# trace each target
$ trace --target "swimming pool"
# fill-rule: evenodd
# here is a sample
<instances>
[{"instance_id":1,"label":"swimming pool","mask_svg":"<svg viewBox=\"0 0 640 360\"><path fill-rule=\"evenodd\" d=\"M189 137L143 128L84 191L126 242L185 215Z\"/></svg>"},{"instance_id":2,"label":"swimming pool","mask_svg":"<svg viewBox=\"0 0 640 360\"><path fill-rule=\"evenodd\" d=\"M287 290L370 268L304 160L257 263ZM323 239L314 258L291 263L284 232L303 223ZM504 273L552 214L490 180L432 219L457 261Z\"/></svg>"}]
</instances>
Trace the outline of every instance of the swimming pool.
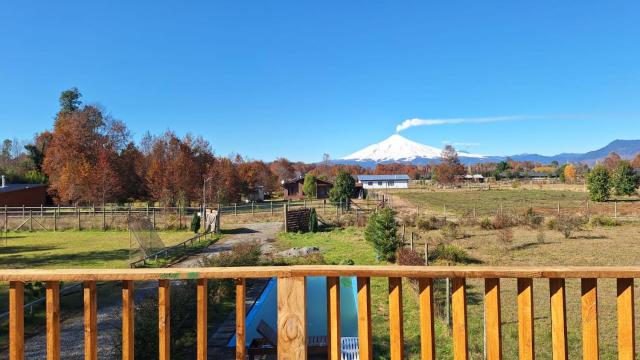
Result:
<instances>
[{"instance_id":1,"label":"swimming pool","mask_svg":"<svg viewBox=\"0 0 640 360\"><path fill-rule=\"evenodd\" d=\"M326 277L307 277L306 300L307 312L306 316L307 324L307 336L327 336L327 300ZM257 331L258 325L262 319L273 329L277 329L277 278L271 278L264 290L246 317L246 345L249 346L254 339L263 337ZM340 321L342 337L357 337L357 281L355 277L340 277ZM235 347L236 341L235 334L226 346Z\"/></svg>"}]
</instances>

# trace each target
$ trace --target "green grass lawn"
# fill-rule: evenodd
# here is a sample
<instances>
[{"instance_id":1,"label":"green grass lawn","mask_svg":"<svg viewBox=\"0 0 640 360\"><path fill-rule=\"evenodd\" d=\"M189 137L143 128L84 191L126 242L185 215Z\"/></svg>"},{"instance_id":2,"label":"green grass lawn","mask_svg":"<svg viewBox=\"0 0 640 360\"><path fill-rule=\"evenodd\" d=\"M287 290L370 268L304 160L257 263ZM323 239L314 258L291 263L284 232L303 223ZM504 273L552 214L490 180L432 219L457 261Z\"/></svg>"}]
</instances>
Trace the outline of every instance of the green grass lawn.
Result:
<instances>
[{"instance_id":1,"label":"green grass lawn","mask_svg":"<svg viewBox=\"0 0 640 360\"><path fill-rule=\"evenodd\" d=\"M326 262L338 264L345 260L351 259L358 265L384 265L376 260L374 249L364 239L363 230L354 228L348 228L343 230L336 230L325 232L301 234L297 233L283 233L279 235L278 246L283 248L310 246L318 246L324 256ZM374 352L377 359L389 359L388 287L388 280L384 278L371 278L372 320L374 342ZM418 359L420 355L419 320L419 312L416 292L408 280L404 278L403 285L404 330L406 357L412 359ZM439 357L446 358L451 358L451 342L446 325L439 319L436 323L436 329ZM479 325L473 323L471 327Z\"/></svg>"},{"instance_id":2,"label":"green grass lawn","mask_svg":"<svg viewBox=\"0 0 640 360\"><path fill-rule=\"evenodd\" d=\"M393 191L393 194L415 205L419 205L422 210L429 210L438 214L444 214L445 204L448 213L454 213L459 215L472 212L475 207L478 216L494 215L499 210L501 205L504 211L513 210L521 212L530 207L543 212L555 212L559 203L562 209L586 209L586 202L588 194L584 192L547 190L515 189L513 190L496 190L442 191L414 190Z\"/></svg>"},{"instance_id":3,"label":"green grass lawn","mask_svg":"<svg viewBox=\"0 0 640 360\"><path fill-rule=\"evenodd\" d=\"M125 231L64 231L62 232L9 232L6 238L0 238L0 268L127 268L129 257L129 233ZM176 244L194 235L188 231L166 231L157 233L166 245Z\"/></svg>"}]
</instances>

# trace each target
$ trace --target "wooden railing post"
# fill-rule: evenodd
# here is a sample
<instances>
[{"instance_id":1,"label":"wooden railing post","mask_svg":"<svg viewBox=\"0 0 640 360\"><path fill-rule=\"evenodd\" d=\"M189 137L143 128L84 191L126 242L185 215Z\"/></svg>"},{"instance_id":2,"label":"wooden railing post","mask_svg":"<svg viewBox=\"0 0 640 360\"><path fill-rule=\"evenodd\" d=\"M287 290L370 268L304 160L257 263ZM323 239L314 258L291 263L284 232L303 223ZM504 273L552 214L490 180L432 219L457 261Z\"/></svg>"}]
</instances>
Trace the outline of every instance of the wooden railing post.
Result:
<instances>
[{"instance_id":1,"label":"wooden railing post","mask_svg":"<svg viewBox=\"0 0 640 360\"><path fill-rule=\"evenodd\" d=\"M390 353L392 360L400 360L404 358L404 340L403 317L402 288L402 278L398 277L389 277L389 316L390 338Z\"/></svg>"},{"instance_id":2,"label":"wooden railing post","mask_svg":"<svg viewBox=\"0 0 640 360\"><path fill-rule=\"evenodd\" d=\"M465 278L452 278L452 318L453 340L453 344L454 360L464 360L468 359L468 347L467 324L466 295L466 282Z\"/></svg>"},{"instance_id":3,"label":"wooden railing post","mask_svg":"<svg viewBox=\"0 0 640 360\"><path fill-rule=\"evenodd\" d=\"M244 360L246 352L246 311L245 307L246 297L246 280L244 278L236 280L236 360Z\"/></svg>"},{"instance_id":4,"label":"wooden railing post","mask_svg":"<svg viewBox=\"0 0 640 360\"><path fill-rule=\"evenodd\" d=\"M166 279L161 279L159 282L159 294L158 303L159 309L158 308L159 317L159 359L162 360L170 360L170 333L171 335L170 326L170 281Z\"/></svg>"},{"instance_id":5,"label":"wooden railing post","mask_svg":"<svg viewBox=\"0 0 640 360\"><path fill-rule=\"evenodd\" d=\"M19 281L10 281L9 298L10 306L9 307L10 314L9 327L9 358L12 360L24 359L24 283Z\"/></svg>"},{"instance_id":6,"label":"wooden railing post","mask_svg":"<svg viewBox=\"0 0 640 360\"><path fill-rule=\"evenodd\" d=\"M122 284L122 360L134 360L134 326L135 322L134 313L135 306L134 301L134 282L126 279Z\"/></svg>"},{"instance_id":7,"label":"wooden railing post","mask_svg":"<svg viewBox=\"0 0 640 360\"><path fill-rule=\"evenodd\" d=\"M635 359L635 337L634 314L634 280L631 278L619 278L617 281L617 306L618 328L618 360Z\"/></svg>"},{"instance_id":8,"label":"wooden railing post","mask_svg":"<svg viewBox=\"0 0 640 360\"><path fill-rule=\"evenodd\" d=\"M419 296L420 318L421 357L422 360L435 360L435 341L433 295L433 280L429 278L419 278Z\"/></svg>"},{"instance_id":9,"label":"wooden railing post","mask_svg":"<svg viewBox=\"0 0 640 360\"><path fill-rule=\"evenodd\" d=\"M279 360L303 360L307 359L306 314L306 277L279 277L277 281L278 313L278 342L277 351Z\"/></svg>"},{"instance_id":10,"label":"wooden railing post","mask_svg":"<svg viewBox=\"0 0 640 360\"><path fill-rule=\"evenodd\" d=\"M46 282L46 326L47 348L47 360L60 360L60 287L59 282L56 281Z\"/></svg>"},{"instance_id":11,"label":"wooden railing post","mask_svg":"<svg viewBox=\"0 0 640 360\"><path fill-rule=\"evenodd\" d=\"M97 360L97 300L96 281L85 281L83 284L84 318L84 348L85 360Z\"/></svg>"},{"instance_id":12,"label":"wooden railing post","mask_svg":"<svg viewBox=\"0 0 640 360\"><path fill-rule=\"evenodd\" d=\"M487 360L502 360L501 325L501 310L500 287L500 278L487 278L485 281L485 303L484 307L485 315L486 352Z\"/></svg>"},{"instance_id":13,"label":"wooden railing post","mask_svg":"<svg viewBox=\"0 0 640 360\"><path fill-rule=\"evenodd\" d=\"M533 316L534 312L533 297L533 279L529 278L518 278L517 283L518 293L517 297L518 307L518 323L519 345L519 360L531 360L535 359L534 346L534 327Z\"/></svg>"},{"instance_id":14,"label":"wooden railing post","mask_svg":"<svg viewBox=\"0 0 640 360\"><path fill-rule=\"evenodd\" d=\"M358 328L359 348L360 360L373 360L372 343L371 311L370 282L370 278L359 277L357 278L358 292Z\"/></svg>"},{"instance_id":15,"label":"wooden railing post","mask_svg":"<svg viewBox=\"0 0 640 360\"><path fill-rule=\"evenodd\" d=\"M341 360L341 344L340 321L340 277L327 277L328 309L328 337L327 339L329 356L327 357L331 360Z\"/></svg>"},{"instance_id":16,"label":"wooden railing post","mask_svg":"<svg viewBox=\"0 0 640 360\"><path fill-rule=\"evenodd\" d=\"M208 334L207 336L208 324L207 320L208 318L208 279L199 279L197 285L197 337L197 360L207 360L208 340Z\"/></svg>"},{"instance_id":17,"label":"wooden railing post","mask_svg":"<svg viewBox=\"0 0 640 360\"><path fill-rule=\"evenodd\" d=\"M568 360L567 330L566 325L566 301L565 280L561 278L554 278L549 279L550 299L551 312L552 332L552 354L554 360Z\"/></svg>"},{"instance_id":18,"label":"wooden railing post","mask_svg":"<svg viewBox=\"0 0 640 360\"><path fill-rule=\"evenodd\" d=\"M599 360L599 346L597 310L598 309L597 300L597 279L593 278L586 278L581 280L581 300L582 316L583 360Z\"/></svg>"}]
</instances>

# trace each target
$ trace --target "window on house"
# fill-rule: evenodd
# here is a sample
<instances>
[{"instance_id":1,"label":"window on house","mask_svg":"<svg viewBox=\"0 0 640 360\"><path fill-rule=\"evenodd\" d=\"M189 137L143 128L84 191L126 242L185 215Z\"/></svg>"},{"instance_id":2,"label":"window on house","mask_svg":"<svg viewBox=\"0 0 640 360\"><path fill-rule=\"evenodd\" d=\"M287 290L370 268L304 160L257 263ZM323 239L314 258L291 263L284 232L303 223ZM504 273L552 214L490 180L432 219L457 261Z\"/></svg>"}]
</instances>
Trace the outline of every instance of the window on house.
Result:
<instances>
[{"instance_id":1,"label":"window on house","mask_svg":"<svg viewBox=\"0 0 640 360\"><path fill-rule=\"evenodd\" d=\"M371 181L369 181L368 184L369 186L373 186L373 182Z\"/></svg>"},{"instance_id":2,"label":"window on house","mask_svg":"<svg viewBox=\"0 0 640 360\"><path fill-rule=\"evenodd\" d=\"M388 186L394 186L394 181L388 181Z\"/></svg>"},{"instance_id":3,"label":"window on house","mask_svg":"<svg viewBox=\"0 0 640 360\"><path fill-rule=\"evenodd\" d=\"M383 182L382 181L378 181L378 186L382 186L383 184Z\"/></svg>"}]
</instances>

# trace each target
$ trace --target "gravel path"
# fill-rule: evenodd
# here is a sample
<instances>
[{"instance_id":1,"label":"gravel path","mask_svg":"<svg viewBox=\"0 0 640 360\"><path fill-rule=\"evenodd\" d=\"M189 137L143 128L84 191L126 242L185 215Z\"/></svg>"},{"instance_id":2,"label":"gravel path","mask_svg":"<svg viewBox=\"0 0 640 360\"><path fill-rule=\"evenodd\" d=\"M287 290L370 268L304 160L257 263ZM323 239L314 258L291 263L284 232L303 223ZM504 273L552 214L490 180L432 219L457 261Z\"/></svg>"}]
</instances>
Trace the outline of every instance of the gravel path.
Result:
<instances>
[{"instance_id":1,"label":"gravel path","mask_svg":"<svg viewBox=\"0 0 640 360\"><path fill-rule=\"evenodd\" d=\"M184 260L173 267L198 267L202 258L212 256L217 253L230 250L234 245L245 242L257 242L261 244L264 252L272 252L271 244L282 227L282 223L278 222L243 224L231 231L227 232L222 241L212 245L198 254ZM100 297L98 297L98 355L100 359L118 359L121 355L113 353L114 345L119 344L121 321L120 317L121 301L120 297L108 304L100 304ZM61 359L83 359L84 345L84 339L83 314L79 313L61 321ZM25 340L25 359L46 359L46 334L44 333ZM157 282L136 282L136 302L157 291ZM7 351L0 354L0 359L8 359Z\"/></svg>"}]
</instances>

